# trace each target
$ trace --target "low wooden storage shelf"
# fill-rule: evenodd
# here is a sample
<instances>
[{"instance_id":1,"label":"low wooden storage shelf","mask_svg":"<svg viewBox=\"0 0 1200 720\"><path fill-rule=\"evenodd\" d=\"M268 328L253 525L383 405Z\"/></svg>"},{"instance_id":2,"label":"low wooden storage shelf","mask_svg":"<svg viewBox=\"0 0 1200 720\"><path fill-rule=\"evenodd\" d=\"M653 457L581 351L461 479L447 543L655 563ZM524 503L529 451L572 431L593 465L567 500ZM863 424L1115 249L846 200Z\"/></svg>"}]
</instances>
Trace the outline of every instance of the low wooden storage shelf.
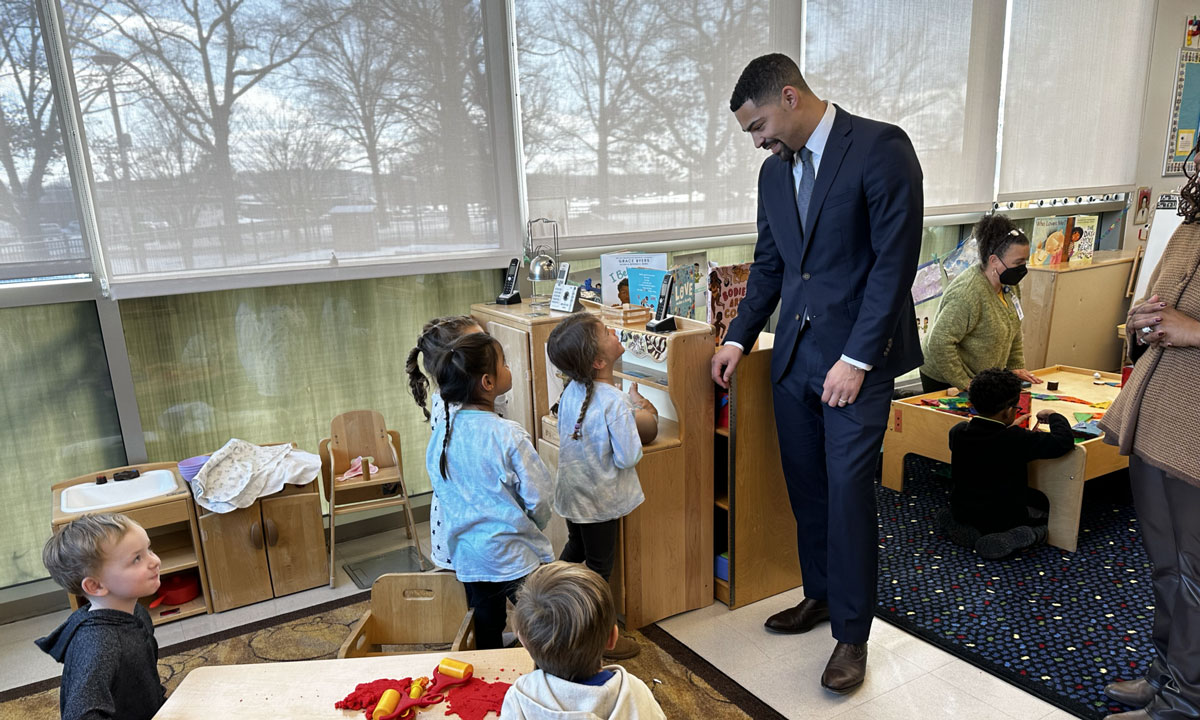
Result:
<instances>
[{"instance_id":1,"label":"low wooden storage shelf","mask_svg":"<svg viewBox=\"0 0 1200 720\"><path fill-rule=\"evenodd\" d=\"M287 485L277 493L260 498L248 507L227 513L216 513L200 508L199 524L212 590L213 611L219 612L323 585L328 581L328 563L318 483L314 481L304 485Z\"/></svg>"}]
</instances>

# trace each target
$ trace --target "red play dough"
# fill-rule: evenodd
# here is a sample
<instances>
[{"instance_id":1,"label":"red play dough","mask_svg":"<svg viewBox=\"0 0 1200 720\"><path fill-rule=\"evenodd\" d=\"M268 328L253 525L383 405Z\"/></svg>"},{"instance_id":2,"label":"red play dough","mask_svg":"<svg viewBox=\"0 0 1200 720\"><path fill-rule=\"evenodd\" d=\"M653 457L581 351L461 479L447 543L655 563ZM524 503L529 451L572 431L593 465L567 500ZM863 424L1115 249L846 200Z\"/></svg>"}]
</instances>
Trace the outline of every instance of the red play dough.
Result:
<instances>
[{"instance_id":1,"label":"red play dough","mask_svg":"<svg viewBox=\"0 0 1200 720\"><path fill-rule=\"evenodd\" d=\"M489 712L494 712L499 716L504 697L510 686L509 683L500 682L490 683L478 678L473 678L465 685L450 689L447 694L448 702L447 716L455 714L464 720L483 720Z\"/></svg>"},{"instance_id":2,"label":"red play dough","mask_svg":"<svg viewBox=\"0 0 1200 720\"><path fill-rule=\"evenodd\" d=\"M380 679L357 685L354 691L335 704L335 708L339 709L364 710L364 716L369 720L377 703L387 689L394 689L398 691L402 698L408 696L411 685L411 678L404 678L399 680L391 679Z\"/></svg>"}]
</instances>

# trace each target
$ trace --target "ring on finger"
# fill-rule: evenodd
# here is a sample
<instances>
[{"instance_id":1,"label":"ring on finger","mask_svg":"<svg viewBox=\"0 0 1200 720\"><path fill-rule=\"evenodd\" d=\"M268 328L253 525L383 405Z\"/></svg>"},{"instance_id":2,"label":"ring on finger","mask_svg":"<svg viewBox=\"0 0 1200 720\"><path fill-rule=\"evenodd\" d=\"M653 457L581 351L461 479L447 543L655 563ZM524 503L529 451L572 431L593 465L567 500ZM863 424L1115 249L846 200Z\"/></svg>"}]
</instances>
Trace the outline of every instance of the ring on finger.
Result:
<instances>
[{"instance_id":1,"label":"ring on finger","mask_svg":"<svg viewBox=\"0 0 1200 720\"><path fill-rule=\"evenodd\" d=\"M1148 325L1141 328L1141 332L1146 335L1147 335L1153 332L1153 328L1149 325Z\"/></svg>"},{"instance_id":2,"label":"ring on finger","mask_svg":"<svg viewBox=\"0 0 1200 720\"><path fill-rule=\"evenodd\" d=\"M847 404L847 400L843 398L844 399L840 399L838 402L839 405L845 405Z\"/></svg>"}]
</instances>

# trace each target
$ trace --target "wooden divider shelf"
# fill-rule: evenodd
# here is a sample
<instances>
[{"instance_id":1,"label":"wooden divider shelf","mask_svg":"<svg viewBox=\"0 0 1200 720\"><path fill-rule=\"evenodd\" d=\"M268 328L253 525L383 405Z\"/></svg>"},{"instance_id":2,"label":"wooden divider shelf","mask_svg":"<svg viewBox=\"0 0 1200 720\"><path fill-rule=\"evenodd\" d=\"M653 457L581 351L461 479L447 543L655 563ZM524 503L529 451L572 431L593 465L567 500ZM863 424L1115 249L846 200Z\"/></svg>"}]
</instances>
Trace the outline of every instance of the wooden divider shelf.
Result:
<instances>
[{"instance_id":1,"label":"wooden divider shelf","mask_svg":"<svg viewBox=\"0 0 1200 720\"><path fill-rule=\"evenodd\" d=\"M782 470L774 418L770 363L774 335L762 332L753 351L741 359L729 390L729 428L716 428L712 442L720 446L716 456L725 460L716 466L714 505L726 532L724 537L717 537L717 553L728 551L729 581L716 578L716 597L733 609L799 586L802 581L796 547L796 530Z\"/></svg>"}]
</instances>

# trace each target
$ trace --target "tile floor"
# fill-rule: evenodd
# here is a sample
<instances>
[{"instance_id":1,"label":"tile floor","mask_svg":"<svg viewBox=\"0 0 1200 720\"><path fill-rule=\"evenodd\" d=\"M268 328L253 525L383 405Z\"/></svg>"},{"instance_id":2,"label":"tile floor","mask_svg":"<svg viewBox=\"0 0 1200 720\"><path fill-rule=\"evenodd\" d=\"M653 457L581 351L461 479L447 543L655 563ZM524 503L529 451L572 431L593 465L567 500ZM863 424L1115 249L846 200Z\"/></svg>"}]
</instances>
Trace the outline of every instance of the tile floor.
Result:
<instances>
[{"instance_id":1,"label":"tile floor","mask_svg":"<svg viewBox=\"0 0 1200 720\"><path fill-rule=\"evenodd\" d=\"M661 621L658 625L786 717L810 720L940 720L1064 720L1075 717L1012 685L988 674L938 648L878 619L872 627L866 682L856 691L843 697L822 689L819 679L835 643L826 623L803 635L781 635L767 632L761 624L769 615L799 602L804 597L800 588L732 611L720 603Z\"/></svg>"},{"instance_id":2,"label":"tile floor","mask_svg":"<svg viewBox=\"0 0 1200 720\"><path fill-rule=\"evenodd\" d=\"M943 718L978 720L1066 720L1073 716L941 650L882 621L875 621L870 648L867 680L859 690L847 696L834 696L821 688L818 680L834 644L826 624L805 635L788 636L767 633L761 625L766 616L798 602L803 594L797 589L733 611L720 603L661 621L660 626L786 717L810 720L936 720ZM379 535L338 544L339 581L336 588L321 587L226 612L189 618L161 626L155 632L162 647L360 592L339 567L343 562L373 555L408 544L401 529ZM0 691L60 675L60 667L31 643L58 625L70 613L63 611L4 625L0 636ZM564 528L552 526L551 536L558 550L565 540ZM418 525L424 547L428 548L428 525Z\"/></svg>"}]
</instances>

